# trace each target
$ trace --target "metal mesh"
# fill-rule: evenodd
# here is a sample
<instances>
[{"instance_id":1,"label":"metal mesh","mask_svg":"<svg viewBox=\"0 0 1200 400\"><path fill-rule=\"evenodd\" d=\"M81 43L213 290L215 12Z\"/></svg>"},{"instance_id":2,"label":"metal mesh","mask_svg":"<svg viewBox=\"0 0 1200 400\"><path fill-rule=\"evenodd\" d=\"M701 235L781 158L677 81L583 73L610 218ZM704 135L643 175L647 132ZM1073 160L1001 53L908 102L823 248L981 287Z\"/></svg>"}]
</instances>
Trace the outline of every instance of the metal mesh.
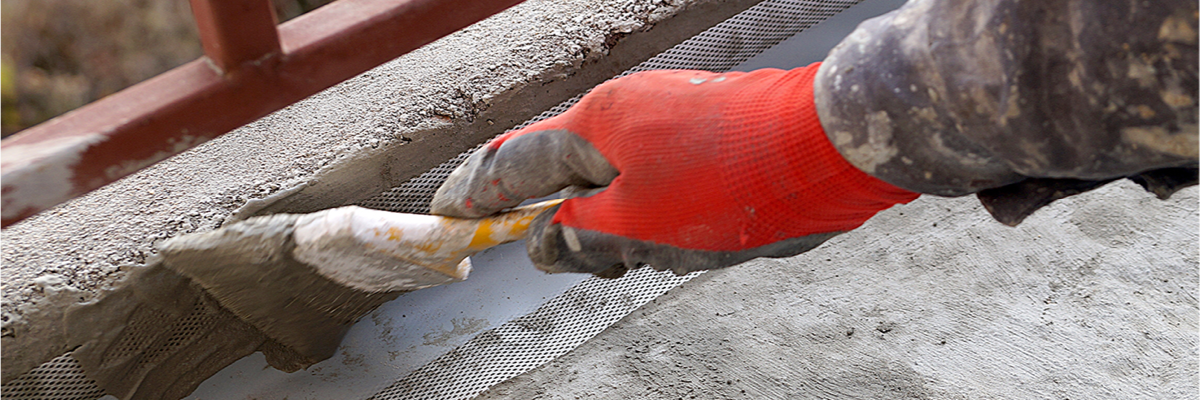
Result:
<instances>
[{"instance_id":1,"label":"metal mesh","mask_svg":"<svg viewBox=\"0 0 1200 400\"><path fill-rule=\"evenodd\" d=\"M478 395L492 386L535 368L568 352L596 335L645 303L700 274L695 273L680 277L643 268L616 280L588 279L545 304L535 312L480 334L464 345L446 354L379 391L372 399L465 399ZM697 69L718 72L727 71L784 40L857 3L859 1L820 1L767 0L745 11L619 75L623 76L640 71L663 69ZM363 202L359 206L402 212L427 213L433 195L450 173L472 153L480 148L482 144L397 187ZM562 113L581 98L581 94L514 128L519 129L530 124Z\"/></svg>"},{"instance_id":2,"label":"metal mesh","mask_svg":"<svg viewBox=\"0 0 1200 400\"><path fill-rule=\"evenodd\" d=\"M582 282L544 304L534 312L482 333L458 348L442 356L378 392L370 399L452 399L469 398L498 383L520 374L569 352L642 305L699 274L695 273L683 277L644 268L629 273L627 277L615 280L591 278Z\"/></svg>"},{"instance_id":3,"label":"metal mesh","mask_svg":"<svg viewBox=\"0 0 1200 400\"><path fill-rule=\"evenodd\" d=\"M0 391L0 397L6 400L27 400L50 399L73 400L88 400L102 397L106 393L92 380L87 378L78 362L68 352L40 365L35 368L5 384Z\"/></svg>"}]
</instances>

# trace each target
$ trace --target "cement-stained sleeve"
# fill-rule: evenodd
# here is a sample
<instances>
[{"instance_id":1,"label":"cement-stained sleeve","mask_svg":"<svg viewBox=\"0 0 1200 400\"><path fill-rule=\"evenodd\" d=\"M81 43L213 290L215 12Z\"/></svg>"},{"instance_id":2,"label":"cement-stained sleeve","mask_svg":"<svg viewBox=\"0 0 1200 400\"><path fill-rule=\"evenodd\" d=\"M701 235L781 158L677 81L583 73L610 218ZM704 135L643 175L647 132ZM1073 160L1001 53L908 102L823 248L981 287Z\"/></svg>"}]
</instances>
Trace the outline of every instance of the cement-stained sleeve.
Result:
<instances>
[{"instance_id":1,"label":"cement-stained sleeve","mask_svg":"<svg viewBox=\"0 0 1200 400\"><path fill-rule=\"evenodd\" d=\"M913 0L894 12L866 21L829 53L816 79L815 93L820 119L831 141L851 163L872 175L905 189L944 196L958 196L1011 185L1034 178L1048 178L1034 187L1056 187L1056 180L1099 182L1165 169L1193 171L1197 162L1197 3L1192 0L1143 2L1131 0L1111 1L1073 0L1035 1L997 0L989 1Z\"/></svg>"}]
</instances>

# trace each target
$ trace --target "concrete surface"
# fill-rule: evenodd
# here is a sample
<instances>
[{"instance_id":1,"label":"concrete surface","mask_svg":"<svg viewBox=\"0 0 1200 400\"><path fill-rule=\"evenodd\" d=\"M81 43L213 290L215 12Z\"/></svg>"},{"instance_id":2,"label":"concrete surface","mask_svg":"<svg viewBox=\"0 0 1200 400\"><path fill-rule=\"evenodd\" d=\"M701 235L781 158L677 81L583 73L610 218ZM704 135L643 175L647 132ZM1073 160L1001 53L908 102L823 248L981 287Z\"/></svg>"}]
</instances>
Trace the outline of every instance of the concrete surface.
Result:
<instances>
[{"instance_id":1,"label":"concrete surface","mask_svg":"<svg viewBox=\"0 0 1200 400\"><path fill-rule=\"evenodd\" d=\"M3 360L1 380L6 381L74 346L63 335L63 311L75 303L91 301L132 270L153 262L155 242L186 233L213 229L226 222L257 214L310 211L356 202L398 184L612 76L751 5L751 1L680 0L562 1L532 0L178 156L3 230L0 277Z\"/></svg>"},{"instance_id":2,"label":"concrete surface","mask_svg":"<svg viewBox=\"0 0 1200 400\"><path fill-rule=\"evenodd\" d=\"M1036 213L1014 229L993 221L973 197L947 199L928 196L881 213L859 229L833 239L813 251L788 259L762 259L695 278L633 313L567 355L490 389L480 399L876 398L973 399L1186 399L1198 397L1198 236L1200 217L1196 187L1186 189L1164 202L1125 180L1095 191L1062 200Z\"/></svg>"}]
</instances>

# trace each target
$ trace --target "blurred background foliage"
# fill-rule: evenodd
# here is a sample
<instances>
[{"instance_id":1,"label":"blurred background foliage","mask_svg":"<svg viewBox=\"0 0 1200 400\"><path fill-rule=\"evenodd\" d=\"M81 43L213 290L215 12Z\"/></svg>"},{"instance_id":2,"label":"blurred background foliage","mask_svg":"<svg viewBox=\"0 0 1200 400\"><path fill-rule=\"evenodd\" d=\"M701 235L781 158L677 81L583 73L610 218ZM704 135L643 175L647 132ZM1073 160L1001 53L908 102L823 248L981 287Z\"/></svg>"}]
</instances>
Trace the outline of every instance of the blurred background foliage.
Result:
<instances>
[{"instance_id":1,"label":"blurred background foliage","mask_svg":"<svg viewBox=\"0 0 1200 400\"><path fill-rule=\"evenodd\" d=\"M200 57L203 53L188 0L0 0L0 95L0 125L3 137L47 120ZM334 0L271 0L281 22L317 8Z\"/></svg>"}]
</instances>

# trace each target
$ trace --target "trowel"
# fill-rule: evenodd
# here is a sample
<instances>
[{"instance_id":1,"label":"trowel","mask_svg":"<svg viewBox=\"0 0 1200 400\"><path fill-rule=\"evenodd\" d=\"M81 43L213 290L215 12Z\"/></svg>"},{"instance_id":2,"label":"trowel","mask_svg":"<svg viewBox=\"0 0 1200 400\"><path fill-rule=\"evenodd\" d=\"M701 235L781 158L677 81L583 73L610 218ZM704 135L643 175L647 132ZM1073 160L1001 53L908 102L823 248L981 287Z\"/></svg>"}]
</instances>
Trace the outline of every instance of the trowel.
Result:
<instances>
[{"instance_id":1,"label":"trowel","mask_svg":"<svg viewBox=\"0 0 1200 400\"><path fill-rule=\"evenodd\" d=\"M524 238L533 218L563 201L549 200L478 219L469 219L382 211L353 206L335 208L308 214L283 214L250 218L212 231L185 235L158 245L165 266L197 283L218 303L303 357L287 362L304 366L331 356L350 325L362 315L404 292L466 280L471 270L470 256L485 249Z\"/></svg>"}]
</instances>

